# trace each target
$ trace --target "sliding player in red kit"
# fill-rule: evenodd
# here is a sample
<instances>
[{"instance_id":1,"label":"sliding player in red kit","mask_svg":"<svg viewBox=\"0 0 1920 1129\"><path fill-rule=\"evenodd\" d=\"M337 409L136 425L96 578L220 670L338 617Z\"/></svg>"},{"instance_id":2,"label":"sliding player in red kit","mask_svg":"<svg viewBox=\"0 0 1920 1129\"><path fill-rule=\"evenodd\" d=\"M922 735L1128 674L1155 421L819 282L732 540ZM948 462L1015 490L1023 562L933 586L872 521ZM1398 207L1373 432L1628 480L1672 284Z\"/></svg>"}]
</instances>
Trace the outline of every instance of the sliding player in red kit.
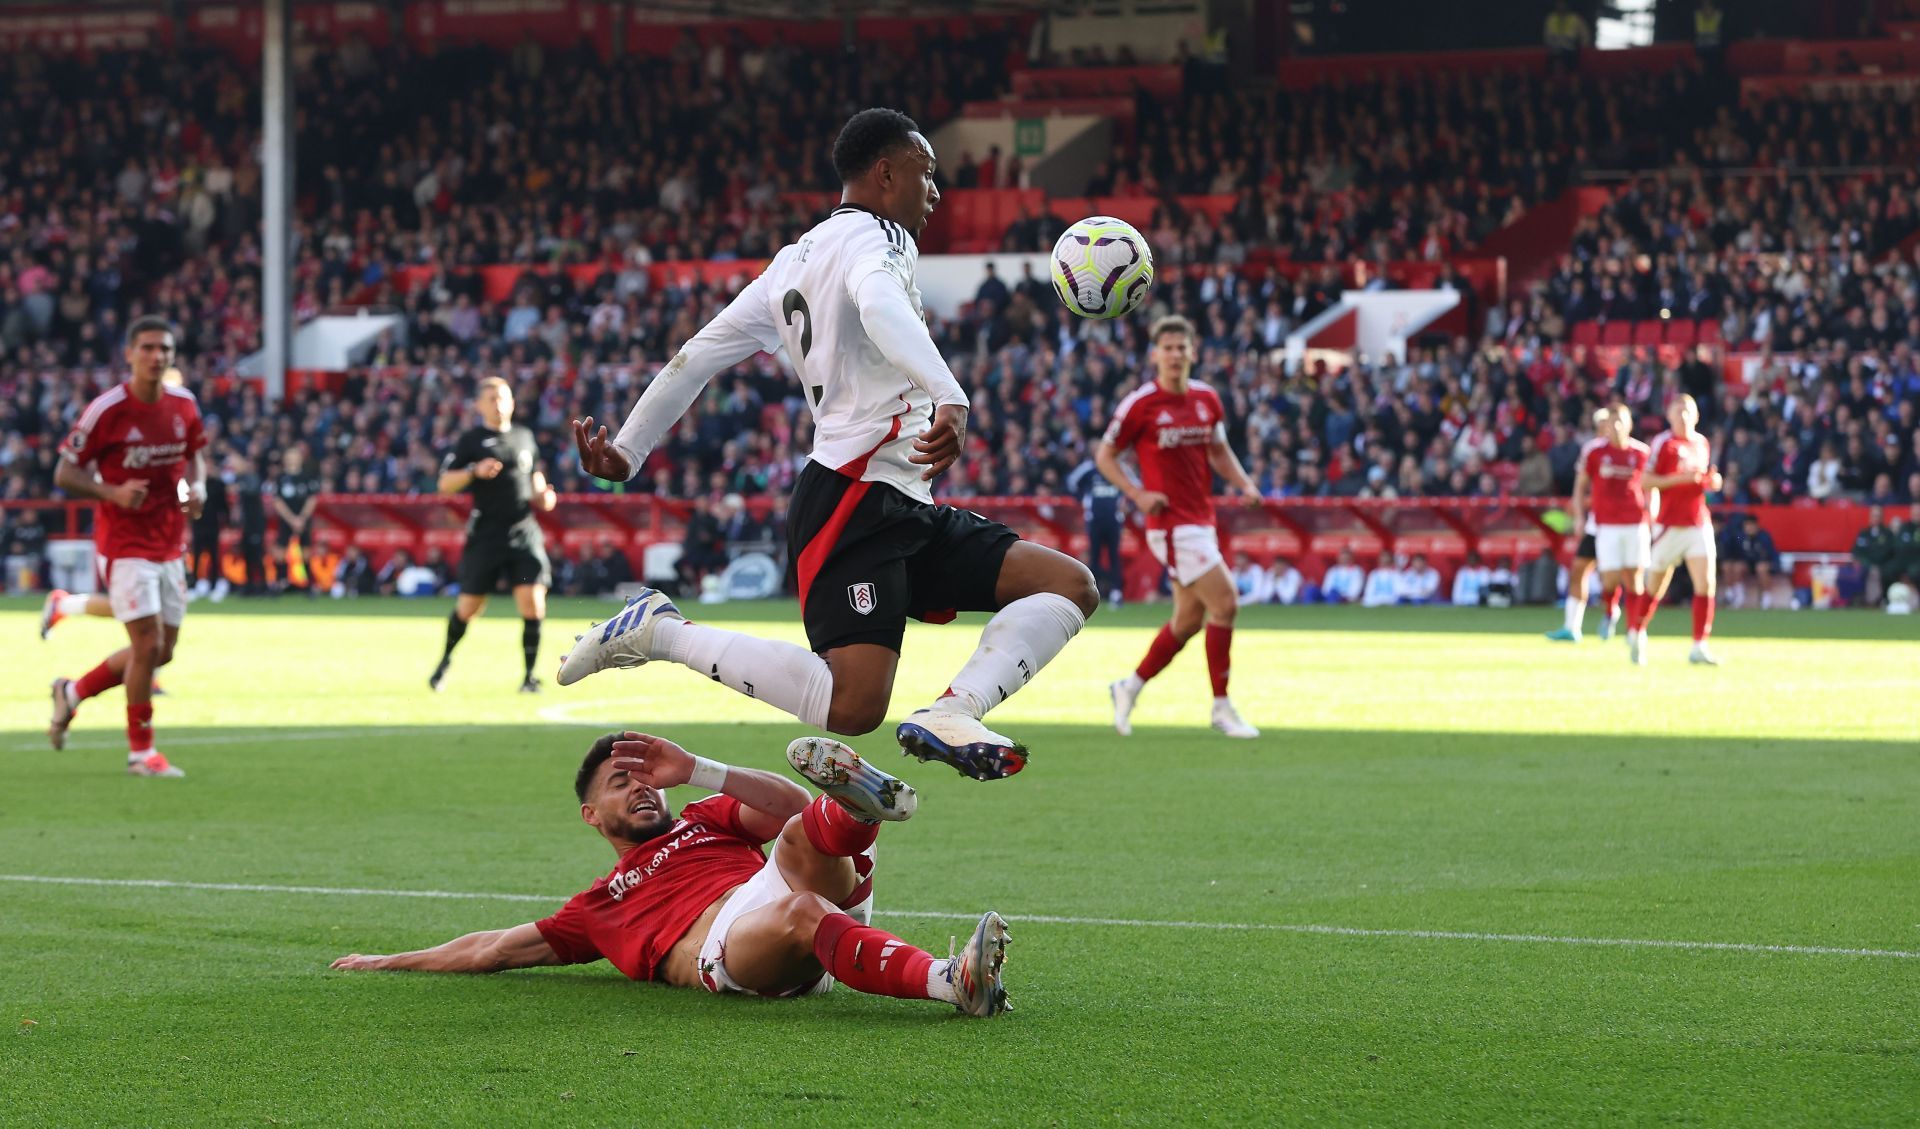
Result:
<instances>
[{"instance_id":1,"label":"sliding player in red kit","mask_svg":"<svg viewBox=\"0 0 1920 1129\"><path fill-rule=\"evenodd\" d=\"M1154 379L1121 401L1094 455L1096 467L1146 515L1148 547L1173 578L1174 612L1135 671L1110 685L1116 731L1129 736L1131 711L1146 681L1157 675L1204 625L1206 655L1213 692L1212 727L1230 738L1256 738L1260 731L1239 716L1228 696L1232 631L1238 603L1237 592L1220 550L1212 499L1213 476L1216 472L1254 504L1262 497L1226 441L1223 404L1213 389L1189 379L1196 349L1196 333L1186 318L1162 317L1149 332ZM1130 450L1138 460L1140 480L1137 484L1118 463L1119 455Z\"/></svg>"},{"instance_id":2,"label":"sliding player in red kit","mask_svg":"<svg viewBox=\"0 0 1920 1129\"><path fill-rule=\"evenodd\" d=\"M607 960L629 978L709 991L785 998L821 994L838 982L870 994L949 1003L971 1017L988 1018L1010 1010L1000 976L1009 933L998 913L983 913L964 949L942 959L870 924L873 884L872 850L882 821L906 821L918 806L915 791L831 738L800 738L787 748L790 765L824 793L817 797L780 775L699 758L669 740L632 731L601 736L590 748L574 780L582 816L620 855L617 867L550 916L509 928L468 934L429 949L388 955L350 954L333 961L332 969L480 973ZM662 791L682 783L718 792L672 812Z\"/></svg>"},{"instance_id":3,"label":"sliding player in red kit","mask_svg":"<svg viewBox=\"0 0 1920 1129\"><path fill-rule=\"evenodd\" d=\"M1650 462L1650 448L1630 437L1631 420L1624 406L1612 407L1604 443L1588 447L1577 470L1574 497L1577 518L1591 489L1590 507L1596 523L1596 556L1604 588L1609 594L1624 586L1630 658L1636 664L1644 664L1645 624L1650 602L1645 591L1644 572L1650 558L1647 503L1643 479Z\"/></svg>"},{"instance_id":4,"label":"sliding player in red kit","mask_svg":"<svg viewBox=\"0 0 1920 1129\"><path fill-rule=\"evenodd\" d=\"M183 555L187 517L198 517L206 496L204 449L207 441L195 398L189 391L163 383L175 355L175 335L163 318L142 316L130 325L125 356L131 370L128 382L107 391L90 403L61 446L54 484L72 497L96 500L95 553L113 614L126 628L130 643L77 680L54 679L49 740L55 749L64 748L68 727L82 702L118 685L125 684L129 774L178 778L185 774L153 747L152 700L154 671L171 660L187 605Z\"/></svg>"},{"instance_id":5,"label":"sliding player in red kit","mask_svg":"<svg viewBox=\"0 0 1920 1129\"><path fill-rule=\"evenodd\" d=\"M1700 415L1693 397L1681 394L1668 406L1667 417L1672 429L1656 437L1651 445L1652 470L1645 484L1660 495L1651 549L1649 601L1642 628L1650 623L1677 567L1684 559L1693 588L1693 642L1688 661L1693 664L1720 665L1707 646L1715 606L1716 541L1704 494L1720 489L1723 477L1712 466L1709 440L1695 429Z\"/></svg>"}]
</instances>

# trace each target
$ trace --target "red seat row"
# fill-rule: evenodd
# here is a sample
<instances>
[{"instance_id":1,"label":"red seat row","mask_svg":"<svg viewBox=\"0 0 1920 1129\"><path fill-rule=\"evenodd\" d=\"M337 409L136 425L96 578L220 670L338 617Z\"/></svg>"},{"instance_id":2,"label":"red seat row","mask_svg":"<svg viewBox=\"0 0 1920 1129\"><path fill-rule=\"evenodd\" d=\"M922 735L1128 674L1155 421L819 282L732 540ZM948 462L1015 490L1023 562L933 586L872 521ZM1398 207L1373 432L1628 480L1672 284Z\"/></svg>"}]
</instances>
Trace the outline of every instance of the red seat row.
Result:
<instances>
[{"instance_id":1,"label":"red seat row","mask_svg":"<svg viewBox=\"0 0 1920 1129\"><path fill-rule=\"evenodd\" d=\"M1574 325L1570 337L1571 344L1592 347L1666 346L1688 348L1698 344L1719 345L1724 343L1719 323L1711 319L1664 318L1635 321L1581 322Z\"/></svg>"}]
</instances>

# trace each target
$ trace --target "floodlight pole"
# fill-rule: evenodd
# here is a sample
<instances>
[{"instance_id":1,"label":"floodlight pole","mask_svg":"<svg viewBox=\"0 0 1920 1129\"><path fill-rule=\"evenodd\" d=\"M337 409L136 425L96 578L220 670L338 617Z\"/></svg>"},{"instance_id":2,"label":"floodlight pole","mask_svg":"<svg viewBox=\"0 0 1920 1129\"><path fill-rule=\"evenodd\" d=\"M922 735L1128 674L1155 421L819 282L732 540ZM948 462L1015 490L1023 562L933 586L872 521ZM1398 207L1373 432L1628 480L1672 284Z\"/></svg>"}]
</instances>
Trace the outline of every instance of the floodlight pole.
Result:
<instances>
[{"instance_id":1,"label":"floodlight pole","mask_svg":"<svg viewBox=\"0 0 1920 1129\"><path fill-rule=\"evenodd\" d=\"M291 346L290 286L292 236L290 218L295 160L292 115L294 96L291 69L291 0L264 0L263 41L263 231L262 236L263 270L261 297L265 391L268 402L276 403L284 397Z\"/></svg>"}]
</instances>

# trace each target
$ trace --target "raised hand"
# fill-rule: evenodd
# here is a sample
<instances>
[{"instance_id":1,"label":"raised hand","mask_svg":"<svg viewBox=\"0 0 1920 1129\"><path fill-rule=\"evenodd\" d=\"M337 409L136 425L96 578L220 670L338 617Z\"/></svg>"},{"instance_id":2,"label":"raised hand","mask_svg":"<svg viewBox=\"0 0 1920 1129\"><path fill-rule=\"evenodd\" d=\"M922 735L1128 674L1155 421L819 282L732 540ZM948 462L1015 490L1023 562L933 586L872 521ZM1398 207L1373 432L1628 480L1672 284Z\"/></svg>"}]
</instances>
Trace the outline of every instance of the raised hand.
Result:
<instances>
[{"instance_id":1,"label":"raised hand","mask_svg":"<svg viewBox=\"0 0 1920 1129\"><path fill-rule=\"evenodd\" d=\"M612 442L606 427L602 426L595 433L593 417L571 421L582 469L591 475L607 481L624 482L631 476L632 470L627 459Z\"/></svg>"},{"instance_id":2,"label":"raised hand","mask_svg":"<svg viewBox=\"0 0 1920 1129\"><path fill-rule=\"evenodd\" d=\"M694 758L688 751L668 739L628 730L613 744L611 760L615 769L625 771L643 783L662 790L689 782L694 765Z\"/></svg>"}]
</instances>

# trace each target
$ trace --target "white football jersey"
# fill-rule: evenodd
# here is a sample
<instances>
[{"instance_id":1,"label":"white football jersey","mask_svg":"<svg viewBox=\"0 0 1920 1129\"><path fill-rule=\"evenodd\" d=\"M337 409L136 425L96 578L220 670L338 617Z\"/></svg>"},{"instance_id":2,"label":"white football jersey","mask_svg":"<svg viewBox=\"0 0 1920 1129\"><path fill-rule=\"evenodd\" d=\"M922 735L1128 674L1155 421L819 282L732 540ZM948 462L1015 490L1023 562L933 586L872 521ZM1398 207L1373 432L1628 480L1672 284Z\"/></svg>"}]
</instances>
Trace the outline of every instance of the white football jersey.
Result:
<instances>
[{"instance_id":1,"label":"white football jersey","mask_svg":"<svg viewBox=\"0 0 1920 1129\"><path fill-rule=\"evenodd\" d=\"M908 463L916 439L931 424L937 391L944 403L967 403L929 337L914 341L924 373L918 381L880 352L860 319L858 287L879 272L898 281L917 318L923 311L913 269L921 255L907 229L857 205L844 204L786 249L671 360L641 401L616 440L636 465L715 373L759 351L785 348L814 415L813 462L867 482L884 482L923 502L934 498L920 463ZM924 388L930 371L938 388Z\"/></svg>"}]
</instances>

